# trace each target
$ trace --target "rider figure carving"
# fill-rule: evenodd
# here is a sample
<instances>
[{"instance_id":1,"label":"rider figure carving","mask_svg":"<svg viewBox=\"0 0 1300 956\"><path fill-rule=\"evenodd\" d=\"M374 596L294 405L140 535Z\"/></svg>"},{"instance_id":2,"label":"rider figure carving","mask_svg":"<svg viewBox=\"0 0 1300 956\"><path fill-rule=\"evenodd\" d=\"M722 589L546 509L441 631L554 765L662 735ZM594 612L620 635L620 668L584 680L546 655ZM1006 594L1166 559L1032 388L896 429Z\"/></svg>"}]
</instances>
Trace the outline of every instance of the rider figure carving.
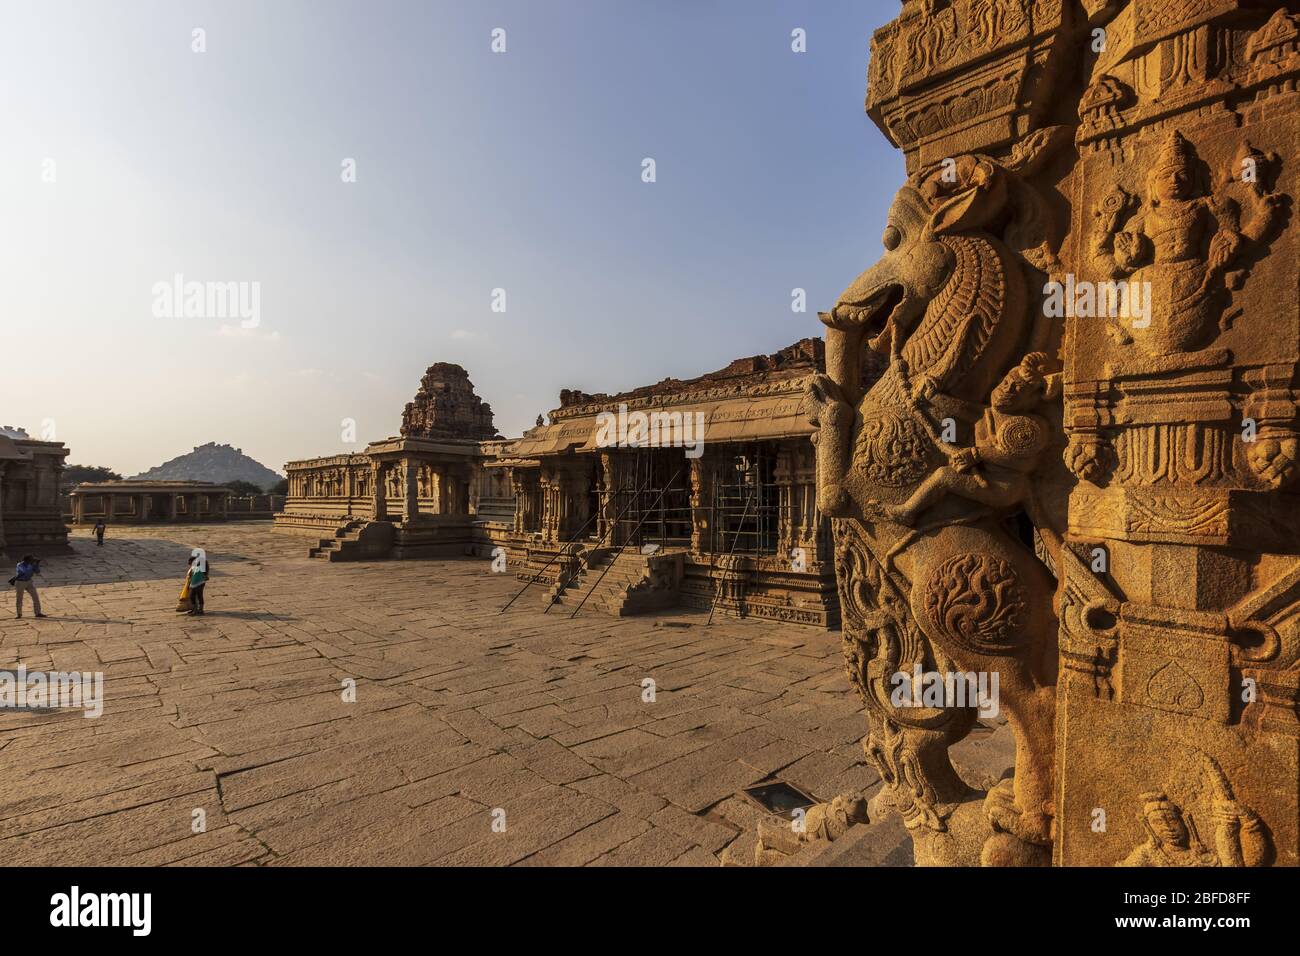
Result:
<instances>
[{"instance_id":1,"label":"rider figure carving","mask_svg":"<svg viewBox=\"0 0 1300 956\"><path fill-rule=\"evenodd\" d=\"M905 502L882 509L889 518L903 524L913 524L921 513L951 493L1001 510L1023 502L1030 494L1029 476L1053 435L1045 418L1033 412L1041 402L1058 394L1060 386L1061 373L1050 370L1052 363L1045 353L1033 351L1012 368L992 392L991 403L974 427L974 445L949 453L948 464L933 471ZM913 397L922 411L933 403L924 386Z\"/></svg>"}]
</instances>

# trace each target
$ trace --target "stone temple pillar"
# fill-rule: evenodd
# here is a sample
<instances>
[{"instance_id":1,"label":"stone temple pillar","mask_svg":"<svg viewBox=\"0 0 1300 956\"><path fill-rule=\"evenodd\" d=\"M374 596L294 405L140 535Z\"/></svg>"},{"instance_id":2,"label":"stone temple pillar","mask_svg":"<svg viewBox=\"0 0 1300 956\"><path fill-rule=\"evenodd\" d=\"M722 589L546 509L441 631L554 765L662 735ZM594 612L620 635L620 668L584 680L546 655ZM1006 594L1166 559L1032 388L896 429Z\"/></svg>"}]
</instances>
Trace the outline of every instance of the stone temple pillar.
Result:
<instances>
[{"instance_id":1,"label":"stone temple pillar","mask_svg":"<svg viewBox=\"0 0 1300 956\"><path fill-rule=\"evenodd\" d=\"M1300 23L1293 3L1119 2L996 4L995 16L974 15L975 4L905 3L899 18L873 35L866 112L904 154L907 166L879 263L868 263L825 317L826 378L804 396L817 421L817 510L832 521L848 674L868 717L864 750L885 781L871 814L902 816L919 865L1300 866L1300 402L1300 307L1296 295L1300 229L1287 212L1300 196L1300 125L1296 124ZM933 661L999 678L996 702L1016 741L1015 773L980 791L957 776L946 750L971 732L972 709L947 706L924 716L889 699L888 679ZM884 289L893 283L917 297L912 327L896 327ZM867 337L888 320L891 352L881 377L865 362ZM876 652L886 628L916 637L886 669ZM1078 56L1082 41L1099 27L1108 39L1103 57ZM1004 95L976 97L996 63ZM926 260L931 241L946 253ZM937 453L955 467L932 468Z\"/></svg>"},{"instance_id":2,"label":"stone temple pillar","mask_svg":"<svg viewBox=\"0 0 1300 956\"><path fill-rule=\"evenodd\" d=\"M436 489L435 494L438 514L443 515L448 514L451 508L450 491L450 477L445 466L439 466L435 469L436 481Z\"/></svg>"},{"instance_id":3,"label":"stone temple pillar","mask_svg":"<svg viewBox=\"0 0 1300 956\"><path fill-rule=\"evenodd\" d=\"M403 468L403 482L405 499L404 512L404 519L408 522L418 519L419 513L418 463L413 459L405 459L402 464Z\"/></svg>"},{"instance_id":4,"label":"stone temple pillar","mask_svg":"<svg viewBox=\"0 0 1300 956\"><path fill-rule=\"evenodd\" d=\"M386 481L386 466L381 462L371 462L372 510L374 520L385 520L387 516Z\"/></svg>"},{"instance_id":5,"label":"stone temple pillar","mask_svg":"<svg viewBox=\"0 0 1300 956\"><path fill-rule=\"evenodd\" d=\"M470 505L471 491L473 484L473 469L467 465L457 469L455 493L456 514L467 517L471 514Z\"/></svg>"}]
</instances>

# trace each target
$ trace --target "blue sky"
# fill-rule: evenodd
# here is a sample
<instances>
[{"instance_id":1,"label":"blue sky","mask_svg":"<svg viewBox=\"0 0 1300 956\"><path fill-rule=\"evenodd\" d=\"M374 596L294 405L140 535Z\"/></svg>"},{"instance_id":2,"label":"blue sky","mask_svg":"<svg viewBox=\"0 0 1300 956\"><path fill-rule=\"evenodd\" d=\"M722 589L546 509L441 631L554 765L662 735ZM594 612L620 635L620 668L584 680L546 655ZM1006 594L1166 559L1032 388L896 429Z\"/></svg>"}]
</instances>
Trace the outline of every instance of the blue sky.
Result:
<instances>
[{"instance_id":1,"label":"blue sky","mask_svg":"<svg viewBox=\"0 0 1300 956\"><path fill-rule=\"evenodd\" d=\"M0 44L0 92L7 137L0 159L0 251L5 269L0 424L53 428L75 461L135 473L207 441L231 442L276 470L287 460L346 450L395 433L424 368L437 360L462 363L506 435L519 434L568 387L607 392L704 372L822 331L816 317L878 252L885 210L904 174L901 159L862 111L870 33L898 11L892 0L570 0L403 2L61 2L8 3ZM152 288L180 273L187 281L259 283L260 325L246 330L236 317L157 317ZM807 289L808 312L791 312L791 289ZM792 29L806 29L807 53L791 52ZM355 419L358 445L343 442L341 419ZM506 53L491 52L492 29L505 29ZM655 159L657 182L642 182L643 158ZM492 312L492 289L506 290L506 312ZM342 163L356 160L356 182L343 183ZM194 29L205 30L206 52L192 51Z\"/></svg>"}]
</instances>

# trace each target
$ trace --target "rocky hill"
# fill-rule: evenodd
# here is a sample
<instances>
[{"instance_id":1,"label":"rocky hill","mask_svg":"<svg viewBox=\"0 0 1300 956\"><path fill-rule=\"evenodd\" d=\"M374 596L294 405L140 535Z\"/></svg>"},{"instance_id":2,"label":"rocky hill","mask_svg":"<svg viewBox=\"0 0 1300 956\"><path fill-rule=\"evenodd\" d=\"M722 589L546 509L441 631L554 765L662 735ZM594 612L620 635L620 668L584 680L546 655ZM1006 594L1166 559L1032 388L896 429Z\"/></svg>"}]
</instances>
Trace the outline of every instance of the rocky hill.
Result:
<instances>
[{"instance_id":1,"label":"rocky hill","mask_svg":"<svg viewBox=\"0 0 1300 956\"><path fill-rule=\"evenodd\" d=\"M209 443L194 448L192 452L180 456L133 477L144 480L193 480L221 483L239 480L246 481L268 490L284 477L243 453L241 449L225 444Z\"/></svg>"}]
</instances>

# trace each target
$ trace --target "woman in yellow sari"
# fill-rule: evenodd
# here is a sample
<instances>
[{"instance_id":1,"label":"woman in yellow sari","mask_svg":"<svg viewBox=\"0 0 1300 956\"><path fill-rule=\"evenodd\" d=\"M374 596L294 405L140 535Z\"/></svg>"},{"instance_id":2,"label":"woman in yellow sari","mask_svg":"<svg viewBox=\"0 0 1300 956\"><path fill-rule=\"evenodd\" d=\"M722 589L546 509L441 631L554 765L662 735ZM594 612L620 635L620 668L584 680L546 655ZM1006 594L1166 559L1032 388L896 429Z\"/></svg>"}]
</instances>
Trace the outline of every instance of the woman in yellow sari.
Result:
<instances>
[{"instance_id":1,"label":"woman in yellow sari","mask_svg":"<svg viewBox=\"0 0 1300 956\"><path fill-rule=\"evenodd\" d=\"M191 553L175 611L179 613L189 613L194 609L191 599L191 578L197 561L205 577L207 570L207 561L205 549L199 548L194 548Z\"/></svg>"}]
</instances>

